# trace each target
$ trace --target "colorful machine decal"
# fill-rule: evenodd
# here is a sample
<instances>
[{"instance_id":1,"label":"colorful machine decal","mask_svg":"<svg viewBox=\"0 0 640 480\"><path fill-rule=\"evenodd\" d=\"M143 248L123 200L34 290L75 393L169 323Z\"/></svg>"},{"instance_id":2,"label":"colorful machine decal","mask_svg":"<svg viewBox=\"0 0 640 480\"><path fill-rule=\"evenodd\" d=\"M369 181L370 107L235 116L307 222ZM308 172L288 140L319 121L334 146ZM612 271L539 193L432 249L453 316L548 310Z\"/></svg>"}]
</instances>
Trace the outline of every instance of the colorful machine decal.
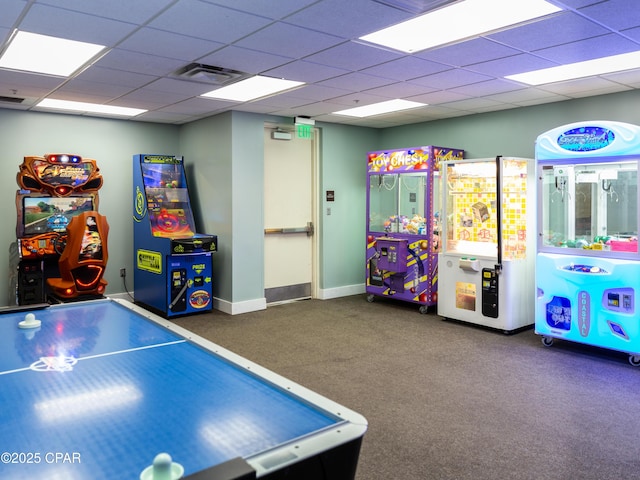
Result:
<instances>
[{"instance_id":1,"label":"colorful machine decal","mask_svg":"<svg viewBox=\"0 0 640 480\"><path fill-rule=\"evenodd\" d=\"M545 345L551 345L556 338L628 353L631 365L640 366L640 327L635 299L640 288L640 258L638 248L638 230L640 203L638 192L638 172L640 161L640 127L619 122L587 121L558 127L539 136L536 143L536 163L538 183L538 198L535 329Z\"/></svg>"}]
</instances>

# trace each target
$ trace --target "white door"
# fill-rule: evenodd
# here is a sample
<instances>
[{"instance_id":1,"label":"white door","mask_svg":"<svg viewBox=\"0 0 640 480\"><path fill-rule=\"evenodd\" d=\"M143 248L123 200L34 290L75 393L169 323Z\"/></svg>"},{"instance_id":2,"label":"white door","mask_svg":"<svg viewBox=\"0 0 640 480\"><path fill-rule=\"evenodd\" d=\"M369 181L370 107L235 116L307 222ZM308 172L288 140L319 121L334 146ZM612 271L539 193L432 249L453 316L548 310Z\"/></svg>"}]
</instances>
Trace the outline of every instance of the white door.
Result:
<instances>
[{"instance_id":1,"label":"white door","mask_svg":"<svg viewBox=\"0 0 640 480\"><path fill-rule=\"evenodd\" d=\"M265 298L269 304L313 297L314 279L314 172L317 129L314 133L313 139L298 139L293 131L289 140L271 138L275 127L267 126L264 131L264 162L265 194L264 203L265 235L264 268Z\"/></svg>"}]
</instances>

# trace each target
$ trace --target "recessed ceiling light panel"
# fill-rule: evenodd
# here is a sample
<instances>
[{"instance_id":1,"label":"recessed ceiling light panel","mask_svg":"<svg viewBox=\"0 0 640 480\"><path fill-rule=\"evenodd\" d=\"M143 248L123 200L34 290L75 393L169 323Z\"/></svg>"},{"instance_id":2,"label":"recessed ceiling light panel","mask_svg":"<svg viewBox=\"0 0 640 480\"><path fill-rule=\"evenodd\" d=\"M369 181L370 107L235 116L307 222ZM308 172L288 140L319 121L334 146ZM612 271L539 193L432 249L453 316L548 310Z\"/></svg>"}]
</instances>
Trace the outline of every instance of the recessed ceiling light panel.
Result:
<instances>
[{"instance_id":1,"label":"recessed ceiling light panel","mask_svg":"<svg viewBox=\"0 0 640 480\"><path fill-rule=\"evenodd\" d=\"M58 110L93 113L98 113L110 115L125 116L136 116L146 112L148 110L109 105L95 104L91 103L70 101L54 99L44 99L35 106L37 107Z\"/></svg>"},{"instance_id":2,"label":"recessed ceiling light panel","mask_svg":"<svg viewBox=\"0 0 640 480\"><path fill-rule=\"evenodd\" d=\"M105 48L104 46L26 32L18 31L12 38L8 47L0 58L0 68L4 68L39 73L61 76L69 76Z\"/></svg>"},{"instance_id":3,"label":"recessed ceiling light panel","mask_svg":"<svg viewBox=\"0 0 640 480\"><path fill-rule=\"evenodd\" d=\"M399 99L395 99L374 104L333 112L336 115L342 115L356 117L360 118L400 111L426 106L427 104L411 101Z\"/></svg>"},{"instance_id":4,"label":"recessed ceiling light panel","mask_svg":"<svg viewBox=\"0 0 640 480\"><path fill-rule=\"evenodd\" d=\"M360 40L408 53L416 52L494 31L557 12L562 10L544 0L464 0L446 7L438 9L398 24L361 37Z\"/></svg>"},{"instance_id":5,"label":"recessed ceiling light panel","mask_svg":"<svg viewBox=\"0 0 640 480\"><path fill-rule=\"evenodd\" d=\"M211 98L241 102L249 101L285 91L299 86L305 84L302 82L294 81L258 75L209 92L200 96Z\"/></svg>"}]
</instances>

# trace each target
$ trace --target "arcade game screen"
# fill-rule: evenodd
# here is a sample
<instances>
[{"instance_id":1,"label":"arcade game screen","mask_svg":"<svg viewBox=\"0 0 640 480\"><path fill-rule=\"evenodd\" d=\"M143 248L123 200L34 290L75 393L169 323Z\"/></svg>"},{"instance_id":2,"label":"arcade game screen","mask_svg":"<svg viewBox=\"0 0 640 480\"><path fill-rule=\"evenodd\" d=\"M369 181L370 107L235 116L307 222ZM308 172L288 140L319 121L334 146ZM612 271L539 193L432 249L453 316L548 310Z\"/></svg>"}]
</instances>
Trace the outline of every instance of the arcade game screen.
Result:
<instances>
[{"instance_id":1,"label":"arcade game screen","mask_svg":"<svg viewBox=\"0 0 640 480\"><path fill-rule=\"evenodd\" d=\"M169 164L143 163L141 165L144 182L146 200L153 235L157 237L177 238L182 236L186 237L195 235L195 225L189 199L189 193L181 165Z\"/></svg>"},{"instance_id":2,"label":"arcade game screen","mask_svg":"<svg viewBox=\"0 0 640 480\"><path fill-rule=\"evenodd\" d=\"M542 172L543 201L542 206L542 247L556 247L572 249L618 252L638 252L638 210L637 161L632 162L571 164L544 166Z\"/></svg>"},{"instance_id":3,"label":"arcade game screen","mask_svg":"<svg viewBox=\"0 0 640 480\"><path fill-rule=\"evenodd\" d=\"M72 217L86 211L94 210L94 201L92 197L22 197L22 231L19 236L31 236L44 233L53 232L64 233Z\"/></svg>"}]
</instances>

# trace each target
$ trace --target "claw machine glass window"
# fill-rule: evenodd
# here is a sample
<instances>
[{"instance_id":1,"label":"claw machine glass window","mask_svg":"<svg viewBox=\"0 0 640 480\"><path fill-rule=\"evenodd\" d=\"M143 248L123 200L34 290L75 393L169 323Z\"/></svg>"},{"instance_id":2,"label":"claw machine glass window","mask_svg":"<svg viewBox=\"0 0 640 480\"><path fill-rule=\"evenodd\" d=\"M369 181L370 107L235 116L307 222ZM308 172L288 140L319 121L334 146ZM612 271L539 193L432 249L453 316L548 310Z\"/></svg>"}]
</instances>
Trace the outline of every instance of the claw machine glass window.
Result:
<instances>
[{"instance_id":1,"label":"claw machine glass window","mask_svg":"<svg viewBox=\"0 0 640 480\"><path fill-rule=\"evenodd\" d=\"M543 165L541 169L541 251L553 251L559 249L573 249L581 254L589 254L594 250L608 256L617 256L623 252L638 252L637 240L638 222L637 161L589 163Z\"/></svg>"}]
</instances>

